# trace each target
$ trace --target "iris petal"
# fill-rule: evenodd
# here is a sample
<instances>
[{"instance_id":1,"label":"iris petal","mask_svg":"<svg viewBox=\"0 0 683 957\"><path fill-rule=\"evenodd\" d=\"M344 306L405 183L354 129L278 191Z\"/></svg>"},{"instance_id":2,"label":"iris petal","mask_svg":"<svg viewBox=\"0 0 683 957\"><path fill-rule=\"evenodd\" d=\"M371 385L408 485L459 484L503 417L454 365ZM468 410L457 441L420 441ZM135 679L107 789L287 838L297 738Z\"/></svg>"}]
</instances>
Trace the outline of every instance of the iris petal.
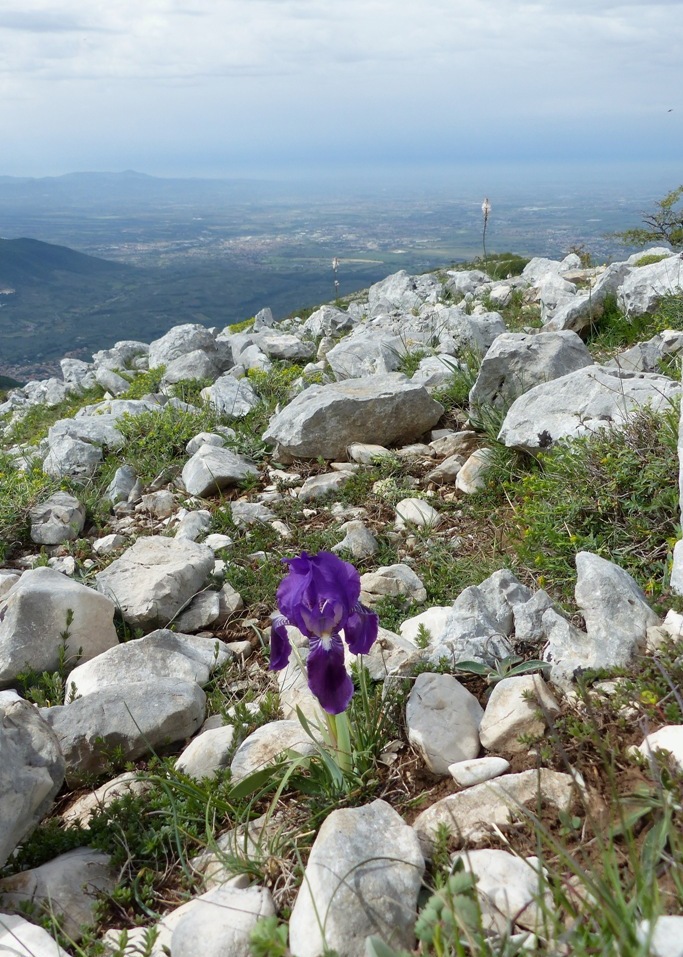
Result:
<instances>
[{"instance_id":1,"label":"iris petal","mask_svg":"<svg viewBox=\"0 0 683 957\"><path fill-rule=\"evenodd\" d=\"M289 573L281 582L277 592L278 609L308 637L327 634L341 627L356 605L360 594L360 576L353 566L329 552L321 552L313 557L304 552L298 557L286 560L289 566Z\"/></svg>"},{"instance_id":2,"label":"iris petal","mask_svg":"<svg viewBox=\"0 0 683 957\"><path fill-rule=\"evenodd\" d=\"M289 623L286 618L280 616L273 620L271 627L270 652L270 657L269 670L281 670L287 666L291 653L291 646L286 627Z\"/></svg>"},{"instance_id":3,"label":"iris petal","mask_svg":"<svg viewBox=\"0 0 683 957\"><path fill-rule=\"evenodd\" d=\"M353 683L344 666L344 657L343 644L339 635L335 635L330 638L331 645L327 651L322 642L315 639L311 640L310 649L307 661L308 680L309 688L325 711L331 714L338 714L346 710L353 695Z\"/></svg>"},{"instance_id":4,"label":"iris petal","mask_svg":"<svg viewBox=\"0 0 683 957\"><path fill-rule=\"evenodd\" d=\"M378 635L379 620L377 614L358 603L344 624L344 636L350 651L355 654L368 654Z\"/></svg>"}]
</instances>

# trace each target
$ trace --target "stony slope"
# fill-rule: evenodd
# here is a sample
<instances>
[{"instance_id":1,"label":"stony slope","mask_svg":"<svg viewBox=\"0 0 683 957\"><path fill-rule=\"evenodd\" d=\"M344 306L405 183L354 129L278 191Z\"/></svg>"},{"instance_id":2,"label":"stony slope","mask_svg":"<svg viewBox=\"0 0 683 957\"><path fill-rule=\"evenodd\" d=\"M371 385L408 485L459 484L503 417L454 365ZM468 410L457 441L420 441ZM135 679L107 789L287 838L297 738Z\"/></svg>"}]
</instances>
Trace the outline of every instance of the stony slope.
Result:
<instances>
[{"instance_id":1,"label":"stony slope","mask_svg":"<svg viewBox=\"0 0 683 957\"><path fill-rule=\"evenodd\" d=\"M637 903L623 941L603 916L599 891L586 879L582 918L561 888L577 875L580 847L595 847L612 803L619 808L641 771L625 749L656 727L680 764L679 615L669 587L671 542L678 522L675 464L668 435L680 391L672 360L683 347L680 257L658 249L603 270L582 269L577 259L531 261L520 276L492 282L482 270L387 278L343 309L324 305L307 319L275 326L267 309L243 332L181 325L153 343L123 342L85 362L63 359L62 378L30 383L1 406L5 446L0 521L6 567L0 571L0 706L3 711L0 835L5 859L49 811L56 825L43 824L12 864L0 889L8 914L27 896L66 914L60 938L67 953L96 953L105 929L147 922L159 932L145 953L183 955L202 953L250 953L249 936L260 917L261 953L286 953L275 917L288 919L290 952L303 957L333 950L342 955L413 951L418 933L422 953L514 953L509 935L531 935L543 953L557 953L563 936L574 953L606 934L620 953L648 953L648 917L679 911L673 831L661 838L655 872L662 880L657 907ZM353 770L340 778L318 754L317 705L296 665L269 674L267 648L283 557L329 550L358 566L364 605L377 610L382 628L360 674L350 715L355 745ZM518 524L535 488L567 454L594 464L593 450L614 488L594 488L595 520L529 554L535 528ZM631 512L617 479L648 438L651 459L667 463L662 489L630 479ZM667 821L679 821L680 777L668 770L649 784L648 801L672 801ZM586 718L585 675L632 674L638 675L590 695L595 721L576 732ZM7 938L19 936L34 953L56 952L19 918L3 917ZM635 538L611 552L603 529L620 521ZM548 838L544 859L554 892L541 886L536 856L541 834ZM576 561L569 587L555 558L568 550ZM93 913L84 885L98 888L110 903ZM600 870L606 859L589 850L580 866ZM622 511L601 524L603 497ZM638 856L640 831L625 833ZM479 906L466 873L478 876ZM628 872L628 840L619 865Z\"/></svg>"}]
</instances>

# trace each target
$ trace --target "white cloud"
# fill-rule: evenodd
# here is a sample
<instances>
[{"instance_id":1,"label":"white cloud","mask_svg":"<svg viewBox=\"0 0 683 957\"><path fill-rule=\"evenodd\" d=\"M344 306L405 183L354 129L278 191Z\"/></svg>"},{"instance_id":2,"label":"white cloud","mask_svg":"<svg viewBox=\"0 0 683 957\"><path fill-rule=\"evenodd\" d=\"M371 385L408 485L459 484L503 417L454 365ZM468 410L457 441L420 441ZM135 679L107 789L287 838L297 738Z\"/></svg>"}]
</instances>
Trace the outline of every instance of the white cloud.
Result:
<instances>
[{"instance_id":1,"label":"white cloud","mask_svg":"<svg viewBox=\"0 0 683 957\"><path fill-rule=\"evenodd\" d=\"M369 138L408 145L422 137L454 142L454 128L470 147L472 137L482 136L481 121L503 136L525 124L532 139L552 130L586 129L586 138L599 135L606 117L634 123L636 140L643 142L636 119L675 107L682 78L678 52L683 46L683 1L575 0L570 5L553 0L513 3L508 0L361 0L113 0L102 6L87 0L60 0L58 13L43 0L23 0L21 7L0 12L0 122L9 135L40 142L41 129L92 137L147 138L153 115L156 136L169 141L175 122L191 129L205 148L249 148L249 143L276 143L282 149L295 140L301 145Z\"/></svg>"}]
</instances>

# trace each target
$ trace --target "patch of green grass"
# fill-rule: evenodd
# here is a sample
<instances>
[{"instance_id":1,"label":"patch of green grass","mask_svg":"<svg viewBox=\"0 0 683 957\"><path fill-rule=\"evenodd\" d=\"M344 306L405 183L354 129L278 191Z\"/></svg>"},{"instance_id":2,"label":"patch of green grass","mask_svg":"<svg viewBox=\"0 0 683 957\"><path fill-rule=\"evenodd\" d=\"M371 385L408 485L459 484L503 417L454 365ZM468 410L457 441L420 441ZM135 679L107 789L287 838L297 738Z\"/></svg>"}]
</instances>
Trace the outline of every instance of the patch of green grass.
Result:
<instances>
[{"instance_id":1,"label":"patch of green grass","mask_svg":"<svg viewBox=\"0 0 683 957\"><path fill-rule=\"evenodd\" d=\"M104 393L99 386L81 395L70 397L56 405L51 407L41 404L30 405L20 419L11 426L3 441L7 444L23 444L36 445L46 436L49 429L55 422L61 419L73 417L81 408L92 403L100 401Z\"/></svg>"},{"instance_id":2,"label":"patch of green grass","mask_svg":"<svg viewBox=\"0 0 683 957\"><path fill-rule=\"evenodd\" d=\"M59 489L60 483L45 475L39 466L24 471L17 469L11 457L0 452L0 561L7 559L16 548L30 545L30 529L29 512L32 507Z\"/></svg>"},{"instance_id":3,"label":"patch of green grass","mask_svg":"<svg viewBox=\"0 0 683 957\"><path fill-rule=\"evenodd\" d=\"M119 372L122 377L130 381L130 386L126 393L121 397L127 399L140 399L149 394L157 394L165 372L166 367L162 365L149 370L135 374L121 370Z\"/></svg>"},{"instance_id":4,"label":"patch of green grass","mask_svg":"<svg viewBox=\"0 0 683 957\"><path fill-rule=\"evenodd\" d=\"M677 516L678 487L675 469L679 413L675 406L661 414L646 409L637 413L624 428L599 431L594 435L560 443L539 456L535 465L522 471L491 472L490 479L495 495L506 497L498 507L506 541L520 563L537 575L538 583L557 592L569 603L575 575L574 554L584 549L611 560L630 573L650 597L657 600L667 588L670 553L679 531Z\"/></svg>"},{"instance_id":5,"label":"patch of green grass","mask_svg":"<svg viewBox=\"0 0 683 957\"><path fill-rule=\"evenodd\" d=\"M163 468L176 467L181 468L188 458L185 448L189 440L201 431L213 431L217 425L223 424L223 420L208 406L195 411L182 410L169 405L163 408L135 415L123 415L116 425L124 438L125 462L132 466L143 483L150 482Z\"/></svg>"},{"instance_id":6,"label":"patch of green grass","mask_svg":"<svg viewBox=\"0 0 683 957\"><path fill-rule=\"evenodd\" d=\"M665 254L648 254L640 257L634 264L636 267L640 267L655 264L664 260L664 259L671 258Z\"/></svg>"},{"instance_id":7,"label":"patch of green grass","mask_svg":"<svg viewBox=\"0 0 683 957\"><path fill-rule=\"evenodd\" d=\"M683 295L679 294L664 296L654 313L627 318L620 309L615 296L611 295L606 297L601 315L590 328L587 338L587 345L597 361L601 361L630 346L649 339L667 329L683 331Z\"/></svg>"}]
</instances>

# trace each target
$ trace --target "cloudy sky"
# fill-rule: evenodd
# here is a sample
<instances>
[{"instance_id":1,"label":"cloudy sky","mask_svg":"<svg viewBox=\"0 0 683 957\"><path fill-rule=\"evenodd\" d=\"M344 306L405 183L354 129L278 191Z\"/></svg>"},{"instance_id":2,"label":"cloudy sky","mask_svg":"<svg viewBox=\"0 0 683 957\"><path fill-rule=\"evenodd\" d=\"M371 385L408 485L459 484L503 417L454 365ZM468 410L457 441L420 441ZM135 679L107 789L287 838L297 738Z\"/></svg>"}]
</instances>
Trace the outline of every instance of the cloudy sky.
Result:
<instances>
[{"instance_id":1,"label":"cloudy sky","mask_svg":"<svg viewBox=\"0 0 683 957\"><path fill-rule=\"evenodd\" d=\"M683 0L537 0L106 0L2 0L0 11L0 175L53 175L75 170L133 169L161 175L224 175L322 166L490 162L494 163L631 161L683 163Z\"/></svg>"}]
</instances>

